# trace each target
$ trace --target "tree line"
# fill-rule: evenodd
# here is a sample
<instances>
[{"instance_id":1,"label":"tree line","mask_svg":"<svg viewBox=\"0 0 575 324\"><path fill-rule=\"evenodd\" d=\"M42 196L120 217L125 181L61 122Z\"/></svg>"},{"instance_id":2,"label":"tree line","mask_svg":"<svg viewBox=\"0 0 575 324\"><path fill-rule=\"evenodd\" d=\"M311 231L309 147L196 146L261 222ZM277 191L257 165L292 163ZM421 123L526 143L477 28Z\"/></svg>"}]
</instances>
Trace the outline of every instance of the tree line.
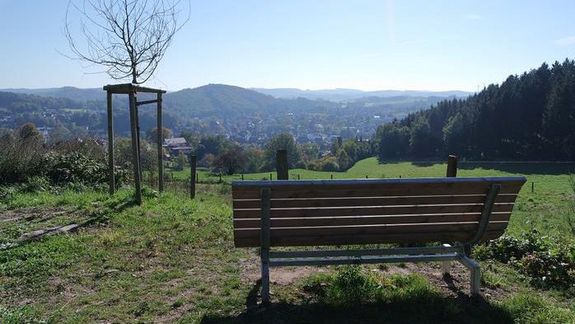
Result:
<instances>
[{"instance_id":1,"label":"tree line","mask_svg":"<svg viewBox=\"0 0 575 324\"><path fill-rule=\"evenodd\" d=\"M417 159L431 159L443 157L448 154L455 154L464 159L479 160L575 160L575 61L567 59L563 63L556 62L550 67L546 64L521 75L510 75L501 85L491 84L478 93L465 99L453 99L440 102L427 110L411 114L405 118L379 127L374 138L377 155L380 161L406 158Z\"/></svg>"}]
</instances>

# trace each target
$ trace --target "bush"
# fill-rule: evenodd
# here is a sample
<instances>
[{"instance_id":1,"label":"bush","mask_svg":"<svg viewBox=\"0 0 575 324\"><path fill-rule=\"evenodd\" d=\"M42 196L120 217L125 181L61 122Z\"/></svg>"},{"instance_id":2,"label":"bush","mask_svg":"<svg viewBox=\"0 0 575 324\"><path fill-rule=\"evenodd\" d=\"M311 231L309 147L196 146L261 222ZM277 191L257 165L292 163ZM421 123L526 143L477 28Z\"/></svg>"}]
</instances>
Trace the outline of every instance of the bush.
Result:
<instances>
[{"instance_id":1,"label":"bush","mask_svg":"<svg viewBox=\"0 0 575 324\"><path fill-rule=\"evenodd\" d=\"M92 184L105 183L107 180L107 166L104 164L91 159L80 153L75 152L73 153L57 154L51 153L46 156L47 175L53 184L60 184L74 182L82 182Z\"/></svg>"},{"instance_id":2,"label":"bush","mask_svg":"<svg viewBox=\"0 0 575 324\"><path fill-rule=\"evenodd\" d=\"M493 259L515 266L520 272L529 277L531 283L536 286L543 288L556 288L571 289L575 288L575 246L568 244L560 240L556 240L542 235L535 230L518 238L506 236L477 247L474 252L478 259Z\"/></svg>"},{"instance_id":3,"label":"bush","mask_svg":"<svg viewBox=\"0 0 575 324\"><path fill-rule=\"evenodd\" d=\"M61 154L53 153L48 154L45 158L46 171L46 175L52 184L59 185L74 183L79 183L87 185L93 185L104 184L108 182L108 167L104 162L88 157L81 153L75 152ZM116 166L114 171L117 186L126 180L128 172L127 169Z\"/></svg>"},{"instance_id":4,"label":"bush","mask_svg":"<svg viewBox=\"0 0 575 324\"><path fill-rule=\"evenodd\" d=\"M48 191L50 188L50 184L49 180L45 177L41 176L35 176L30 178L29 178L27 182L20 187L20 191L25 192L41 192Z\"/></svg>"},{"instance_id":5,"label":"bush","mask_svg":"<svg viewBox=\"0 0 575 324\"><path fill-rule=\"evenodd\" d=\"M28 178L42 175L43 169L42 159L45 149L43 146L43 139L33 124L26 124L11 133L6 134L0 138L0 178L5 184L10 183L19 183L24 182Z\"/></svg>"},{"instance_id":6,"label":"bush","mask_svg":"<svg viewBox=\"0 0 575 324\"><path fill-rule=\"evenodd\" d=\"M553 253L549 251L542 252L538 251L528 254L516 263L524 273L528 275L531 279L532 284L541 287L575 287L575 262L573 262L573 256L568 254L563 249L557 253Z\"/></svg>"}]
</instances>

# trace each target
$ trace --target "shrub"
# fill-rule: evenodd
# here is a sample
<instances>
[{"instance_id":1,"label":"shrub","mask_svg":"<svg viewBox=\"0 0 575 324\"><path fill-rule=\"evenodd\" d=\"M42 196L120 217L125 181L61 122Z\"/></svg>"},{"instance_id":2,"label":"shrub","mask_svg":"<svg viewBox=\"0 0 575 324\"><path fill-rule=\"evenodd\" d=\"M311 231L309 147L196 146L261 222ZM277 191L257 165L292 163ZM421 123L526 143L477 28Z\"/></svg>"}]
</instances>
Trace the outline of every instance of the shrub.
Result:
<instances>
[{"instance_id":1,"label":"shrub","mask_svg":"<svg viewBox=\"0 0 575 324\"><path fill-rule=\"evenodd\" d=\"M108 166L102 161L90 158L83 154L78 152L72 152L63 154L51 153L45 157L46 175L53 184L60 185L71 183L79 183L87 185L95 185L108 183ZM126 180L128 172L127 169L117 166L116 165L114 170L116 182L119 185Z\"/></svg>"},{"instance_id":2,"label":"shrub","mask_svg":"<svg viewBox=\"0 0 575 324\"><path fill-rule=\"evenodd\" d=\"M26 181L26 179L35 176L41 176L43 171L42 157L44 152L43 139L33 124L26 124L13 132L6 134L0 138L0 178L5 183L17 183Z\"/></svg>"},{"instance_id":3,"label":"shrub","mask_svg":"<svg viewBox=\"0 0 575 324\"><path fill-rule=\"evenodd\" d=\"M560 240L556 240L542 235L535 230L518 238L506 236L477 247L474 252L478 259L494 259L504 263L509 263L516 267L520 272L529 277L530 282L536 286L544 288L575 288L575 247Z\"/></svg>"},{"instance_id":4,"label":"shrub","mask_svg":"<svg viewBox=\"0 0 575 324\"><path fill-rule=\"evenodd\" d=\"M41 176L36 176L29 178L26 183L25 183L21 186L20 191L25 192L41 192L48 191L50 188L50 184L49 180L45 177Z\"/></svg>"},{"instance_id":5,"label":"shrub","mask_svg":"<svg viewBox=\"0 0 575 324\"><path fill-rule=\"evenodd\" d=\"M532 284L541 287L575 287L575 263L573 257L562 250L554 253L549 251L538 251L528 254L516 263L523 272L528 275L531 279Z\"/></svg>"},{"instance_id":6,"label":"shrub","mask_svg":"<svg viewBox=\"0 0 575 324\"><path fill-rule=\"evenodd\" d=\"M73 153L57 154L51 153L46 156L47 174L52 183L59 184L74 182L82 182L92 184L102 183L106 182L107 176L107 166L104 164L91 159L80 153L75 152Z\"/></svg>"}]
</instances>

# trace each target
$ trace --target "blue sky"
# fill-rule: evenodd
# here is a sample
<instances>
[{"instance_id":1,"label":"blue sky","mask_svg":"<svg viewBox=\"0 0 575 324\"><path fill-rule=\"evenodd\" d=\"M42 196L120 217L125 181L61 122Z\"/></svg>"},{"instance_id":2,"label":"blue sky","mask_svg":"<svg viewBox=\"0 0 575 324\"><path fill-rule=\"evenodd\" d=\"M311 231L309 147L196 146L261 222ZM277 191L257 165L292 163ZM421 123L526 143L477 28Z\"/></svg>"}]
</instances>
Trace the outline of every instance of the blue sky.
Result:
<instances>
[{"instance_id":1,"label":"blue sky","mask_svg":"<svg viewBox=\"0 0 575 324\"><path fill-rule=\"evenodd\" d=\"M192 1L190 21L178 34L154 77L147 85L174 90L212 83L222 83L248 87L295 87L304 89L353 88L368 90L384 89L459 90L477 91L489 83L499 83L511 74L518 74L547 62L575 57L575 1L477 1L321 0L233 1ZM0 88L27 87L33 88L62 86L95 87L114 82L98 68L68 59L59 53L69 53L63 29L67 0L0 0Z\"/></svg>"}]
</instances>

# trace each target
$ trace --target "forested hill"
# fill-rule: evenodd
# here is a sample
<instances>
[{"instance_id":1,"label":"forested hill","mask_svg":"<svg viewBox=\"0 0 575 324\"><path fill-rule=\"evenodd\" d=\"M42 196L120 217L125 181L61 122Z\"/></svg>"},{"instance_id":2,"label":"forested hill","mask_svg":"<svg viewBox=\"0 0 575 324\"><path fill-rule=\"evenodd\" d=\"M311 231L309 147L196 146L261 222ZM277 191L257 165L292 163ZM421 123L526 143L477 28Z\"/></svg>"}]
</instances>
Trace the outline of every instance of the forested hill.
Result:
<instances>
[{"instance_id":1,"label":"forested hill","mask_svg":"<svg viewBox=\"0 0 575 324\"><path fill-rule=\"evenodd\" d=\"M249 115L258 113L262 114L294 112L315 112L338 107L335 103L317 100L297 99L290 100L273 98L274 97L240 87L220 84L212 84L191 89L185 89L175 92L168 93L165 97L165 104L171 111L176 112L179 116L194 117L219 116L224 117L233 117Z\"/></svg>"},{"instance_id":2,"label":"forested hill","mask_svg":"<svg viewBox=\"0 0 575 324\"><path fill-rule=\"evenodd\" d=\"M422 159L443 157L447 154L453 153L463 158L476 160L495 160L500 159L523 160L575 160L575 61L567 59L562 63L555 62L550 68L547 64L518 76L514 75L509 77L501 85L490 85L480 92L466 99L445 100L435 105L430 109L411 114L402 120L378 127L375 139L378 143L378 157L382 160L402 158L413 158Z\"/></svg>"}]
</instances>

